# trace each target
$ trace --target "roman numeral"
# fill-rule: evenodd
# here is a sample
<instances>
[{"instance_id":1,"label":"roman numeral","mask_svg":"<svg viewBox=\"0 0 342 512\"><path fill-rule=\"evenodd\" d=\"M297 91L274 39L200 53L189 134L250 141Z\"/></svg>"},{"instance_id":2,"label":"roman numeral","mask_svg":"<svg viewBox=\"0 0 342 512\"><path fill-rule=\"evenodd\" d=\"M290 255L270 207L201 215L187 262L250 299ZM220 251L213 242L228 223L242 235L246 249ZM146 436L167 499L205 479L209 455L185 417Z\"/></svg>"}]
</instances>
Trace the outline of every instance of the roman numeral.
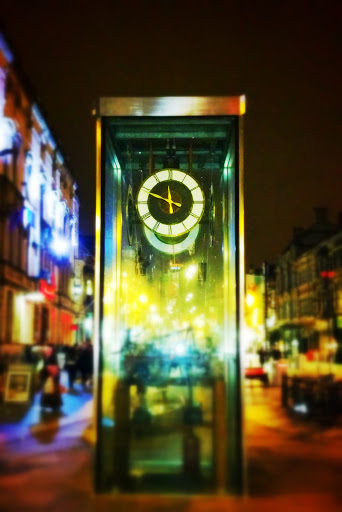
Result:
<instances>
[{"instance_id":1,"label":"roman numeral","mask_svg":"<svg viewBox=\"0 0 342 512\"><path fill-rule=\"evenodd\" d=\"M151 213L148 212L144 214L141 218L142 220L146 220L147 218L151 217Z\"/></svg>"},{"instance_id":2,"label":"roman numeral","mask_svg":"<svg viewBox=\"0 0 342 512\"><path fill-rule=\"evenodd\" d=\"M156 222L153 228L153 231L157 231L160 224L160 222Z\"/></svg>"}]
</instances>

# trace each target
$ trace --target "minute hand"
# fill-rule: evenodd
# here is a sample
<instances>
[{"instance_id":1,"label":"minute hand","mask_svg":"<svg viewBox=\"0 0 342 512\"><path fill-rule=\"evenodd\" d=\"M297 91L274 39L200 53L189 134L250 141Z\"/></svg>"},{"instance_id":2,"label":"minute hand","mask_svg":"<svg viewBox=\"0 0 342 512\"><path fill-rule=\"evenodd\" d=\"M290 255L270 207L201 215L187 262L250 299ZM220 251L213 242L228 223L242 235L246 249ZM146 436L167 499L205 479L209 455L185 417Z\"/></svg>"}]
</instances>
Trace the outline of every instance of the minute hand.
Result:
<instances>
[{"instance_id":1,"label":"minute hand","mask_svg":"<svg viewBox=\"0 0 342 512\"><path fill-rule=\"evenodd\" d=\"M181 207L181 204L177 202L175 202L171 199L166 198L157 194L150 192L149 191L149 195L151 195L155 197L163 200L171 204L171 203L177 205L175 206Z\"/></svg>"}]
</instances>

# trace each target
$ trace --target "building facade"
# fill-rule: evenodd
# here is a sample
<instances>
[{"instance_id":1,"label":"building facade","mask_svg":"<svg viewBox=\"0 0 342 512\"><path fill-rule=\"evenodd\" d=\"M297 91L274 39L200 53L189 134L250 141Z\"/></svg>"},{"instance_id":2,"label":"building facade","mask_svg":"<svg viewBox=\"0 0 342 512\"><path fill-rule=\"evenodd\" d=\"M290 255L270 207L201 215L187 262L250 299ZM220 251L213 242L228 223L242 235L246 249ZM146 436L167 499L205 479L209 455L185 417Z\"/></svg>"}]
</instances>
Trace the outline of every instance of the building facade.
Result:
<instances>
[{"instance_id":1,"label":"building facade","mask_svg":"<svg viewBox=\"0 0 342 512\"><path fill-rule=\"evenodd\" d=\"M94 237L83 237L80 241L78 258L75 259L73 283L72 286L72 295L75 302L75 322L74 326L75 334L75 342L81 343L85 340L93 340L94 310L94 267L95 263L94 250ZM86 238L88 243L83 243ZM89 243L90 248L86 247Z\"/></svg>"},{"instance_id":2,"label":"building facade","mask_svg":"<svg viewBox=\"0 0 342 512\"><path fill-rule=\"evenodd\" d=\"M76 184L70 173L66 160L46 120L16 65L15 59L3 36L0 33L0 344L71 344L74 340L74 330L75 306L71 291L71 279L78 250L79 202L76 194Z\"/></svg>"},{"instance_id":3,"label":"building facade","mask_svg":"<svg viewBox=\"0 0 342 512\"><path fill-rule=\"evenodd\" d=\"M293 240L278 259L276 270L276 289L277 329L281 338L284 342L287 350L291 353L298 351L311 357L315 354L319 359L326 360L336 356L337 360L341 357L342 337L342 229L340 223L330 223L327 218L327 209L318 207L315 211L316 217L314 224L307 229L295 229Z\"/></svg>"},{"instance_id":4,"label":"building facade","mask_svg":"<svg viewBox=\"0 0 342 512\"><path fill-rule=\"evenodd\" d=\"M271 333L276 323L275 298L275 265L264 262L261 268L250 268L246 275L245 282L246 286L245 299L245 341L244 345L246 356L246 366L250 365L250 360L262 349L267 355L272 348L273 342Z\"/></svg>"}]
</instances>

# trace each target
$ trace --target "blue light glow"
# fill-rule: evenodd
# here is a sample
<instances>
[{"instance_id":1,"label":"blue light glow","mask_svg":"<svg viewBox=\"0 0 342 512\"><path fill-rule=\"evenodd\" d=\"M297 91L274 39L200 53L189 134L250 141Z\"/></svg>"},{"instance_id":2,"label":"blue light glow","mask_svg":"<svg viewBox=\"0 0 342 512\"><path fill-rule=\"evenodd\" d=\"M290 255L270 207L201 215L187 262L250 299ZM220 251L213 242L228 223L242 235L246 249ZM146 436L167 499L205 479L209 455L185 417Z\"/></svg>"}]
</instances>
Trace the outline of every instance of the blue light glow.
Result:
<instances>
[{"instance_id":1,"label":"blue light glow","mask_svg":"<svg viewBox=\"0 0 342 512\"><path fill-rule=\"evenodd\" d=\"M55 236L52 241L50 245L50 248L55 255L60 258L66 257L69 255L70 251L70 241L65 238L61 236Z\"/></svg>"}]
</instances>

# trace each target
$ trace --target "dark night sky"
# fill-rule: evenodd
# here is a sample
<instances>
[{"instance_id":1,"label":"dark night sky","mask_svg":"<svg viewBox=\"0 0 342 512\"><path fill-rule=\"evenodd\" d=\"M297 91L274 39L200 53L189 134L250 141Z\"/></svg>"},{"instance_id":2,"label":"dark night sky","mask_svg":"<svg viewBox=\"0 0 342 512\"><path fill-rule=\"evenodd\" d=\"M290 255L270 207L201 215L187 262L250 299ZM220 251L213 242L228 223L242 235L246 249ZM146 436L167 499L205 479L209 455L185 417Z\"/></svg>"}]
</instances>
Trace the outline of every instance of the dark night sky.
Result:
<instances>
[{"instance_id":1,"label":"dark night sky","mask_svg":"<svg viewBox=\"0 0 342 512\"><path fill-rule=\"evenodd\" d=\"M293 226L308 226L313 220L313 206L328 206L332 222L336 220L338 211L342 210L341 77L341 33L342 19L341 2L328 0L248 1L161 0L125 1L102 0L36 1L3 0L0 13L7 35L65 153L69 157L75 178L79 186L83 231L92 232L95 195L95 130L91 110L95 100L101 96L233 95L247 94L247 113L245 117L245 191L246 263L260 264L264 259L273 261L290 240Z\"/></svg>"}]
</instances>

